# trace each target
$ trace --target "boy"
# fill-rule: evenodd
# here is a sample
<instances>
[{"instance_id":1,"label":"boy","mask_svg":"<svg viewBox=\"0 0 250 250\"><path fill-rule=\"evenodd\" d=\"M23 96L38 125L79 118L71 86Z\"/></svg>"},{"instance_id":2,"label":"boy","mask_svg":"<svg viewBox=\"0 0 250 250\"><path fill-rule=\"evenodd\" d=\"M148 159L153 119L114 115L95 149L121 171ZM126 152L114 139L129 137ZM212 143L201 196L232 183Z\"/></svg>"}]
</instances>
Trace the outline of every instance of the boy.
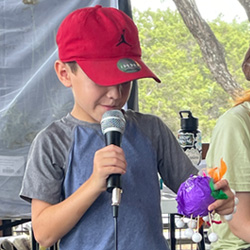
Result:
<instances>
[{"instance_id":1,"label":"boy","mask_svg":"<svg viewBox=\"0 0 250 250\"><path fill-rule=\"evenodd\" d=\"M97 250L114 248L114 228L112 214L110 193L106 192L106 179L112 174L121 174L123 191L118 220L118 241L119 249L147 249L151 250L162 249L169 249L163 236L160 203L160 194L158 176L158 171L165 182L172 190L177 191L180 184L197 171L178 144L172 133L160 119L151 115L145 115L131 111L123 111L126 122L126 126L121 147L113 145L105 146L104 136L101 131L100 122L104 113L109 110L121 110L129 97L132 80L149 77L161 82L141 60L141 52L137 29L132 20L122 12L113 8L104 8L97 6L77 10L66 17L59 28L57 36L57 41L60 60L55 61L55 70L60 81L67 87L71 88L73 93L75 102L71 114L53 123L47 128L38 134L31 147L27 163L27 167L20 196L32 203L32 224L36 240L43 246L51 246L60 239L60 250L78 249ZM233 197L226 182L221 182L217 188L223 187L225 192L231 197L227 202L217 200L210 208L226 214L233 211Z\"/></svg>"}]
</instances>

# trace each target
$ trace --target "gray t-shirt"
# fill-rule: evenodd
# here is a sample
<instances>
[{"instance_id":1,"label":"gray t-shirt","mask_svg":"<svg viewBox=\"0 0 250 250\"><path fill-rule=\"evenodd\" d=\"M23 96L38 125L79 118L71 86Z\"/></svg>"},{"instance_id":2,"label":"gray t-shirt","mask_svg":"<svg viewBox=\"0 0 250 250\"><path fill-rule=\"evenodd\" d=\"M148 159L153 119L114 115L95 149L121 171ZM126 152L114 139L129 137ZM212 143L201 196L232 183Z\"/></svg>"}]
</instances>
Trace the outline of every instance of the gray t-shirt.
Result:
<instances>
[{"instance_id":1,"label":"gray t-shirt","mask_svg":"<svg viewBox=\"0 0 250 250\"><path fill-rule=\"evenodd\" d=\"M134 249L143 250L164 250L168 249L162 230L159 181L158 172L168 188L176 192L181 184L192 174L197 174L197 170L180 147L175 137L165 124L156 116L143 114L129 110L124 113L126 125L122 140L121 146L124 150L127 163L127 172L121 177L123 190L118 219L118 244L120 250ZM105 140L101 130L100 124L93 124L77 120L69 114L60 120L55 122L39 133L32 144L28 158L26 171L20 196L29 201L34 198L55 204L67 198L74 192L90 177L93 167L93 160L95 152L105 146ZM85 250L109 250L114 249L114 227L111 202L111 193L103 192L82 217L73 229L60 240L60 250L78 249Z\"/></svg>"}]
</instances>

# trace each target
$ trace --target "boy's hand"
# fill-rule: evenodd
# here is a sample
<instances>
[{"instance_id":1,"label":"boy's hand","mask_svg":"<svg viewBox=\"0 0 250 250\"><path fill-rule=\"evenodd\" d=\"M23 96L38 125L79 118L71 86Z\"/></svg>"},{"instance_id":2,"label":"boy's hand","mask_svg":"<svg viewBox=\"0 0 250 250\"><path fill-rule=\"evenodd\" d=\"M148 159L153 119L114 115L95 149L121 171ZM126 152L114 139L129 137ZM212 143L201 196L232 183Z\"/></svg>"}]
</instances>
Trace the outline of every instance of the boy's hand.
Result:
<instances>
[{"instance_id":1,"label":"boy's hand","mask_svg":"<svg viewBox=\"0 0 250 250\"><path fill-rule=\"evenodd\" d=\"M126 172L127 162L126 163L124 152L122 148L114 145L109 145L97 151L96 152L94 157L93 166L93 172L91 176L92 181L96 182L97 187L104 191L106 190L107 182L107 178L108 178L110 174L123 174Z\"/></svg>"},{"instance_id":2,"label":"boy's hand","mask_svg":"<svg viewBox=\"0 0 250 250\"><path fill-rule=\"evenodd\" d=\"M234 210L235 203L234 199L235 195L234 194L231 190L230 188L227 180L224 179L219 181L214 184L215 189L217 190L221 189L228 197L229 198L224 200L220 199L216 200L216 201L209 205L208 210L211 211L215 210L215 212L221 215L225 215L232 214Z\"/></svg>"}]
</instances>

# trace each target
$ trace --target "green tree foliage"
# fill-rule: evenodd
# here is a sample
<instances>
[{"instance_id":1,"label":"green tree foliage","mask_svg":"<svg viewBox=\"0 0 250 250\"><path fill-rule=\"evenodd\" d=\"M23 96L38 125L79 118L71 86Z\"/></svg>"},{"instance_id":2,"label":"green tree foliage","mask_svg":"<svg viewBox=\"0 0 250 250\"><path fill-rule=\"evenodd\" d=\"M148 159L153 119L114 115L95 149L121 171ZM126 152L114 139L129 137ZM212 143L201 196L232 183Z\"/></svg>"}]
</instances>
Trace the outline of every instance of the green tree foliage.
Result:
<instances>
[{"instance_id":1,"label":"green tree foliage","mask_svg":"<svg viewBox=\"0 0 250 250\"><path fill-rule=\"evenodd\" d=\"M141 112L154 114L160 116L175 134L180 128L180 120L179 111L184 110L191 110L194 116L199 118L199 128L202 132L203 142L209 142L212 130L215 125L217 118L233 105L229 96L214 79L206 65L202 57L199 46L183 22L181 17L177 11L173 11L169 9L153 11L149 9L143 12L133 9L133 18L139 30L143 59L156 75L161 79L162 83L157 83L150 79L142 79L138 81L139 95L139 108ZM249 26L248 22L238 23L234 20L231 24L223 21L219 17L209 24L215 35L225 49L225 56L228 66L230 72L236 81L244 88L250 88L250 83L246 81L241 69L241 64L246 51L249 45Z\"/></svg>"}]
</instances>

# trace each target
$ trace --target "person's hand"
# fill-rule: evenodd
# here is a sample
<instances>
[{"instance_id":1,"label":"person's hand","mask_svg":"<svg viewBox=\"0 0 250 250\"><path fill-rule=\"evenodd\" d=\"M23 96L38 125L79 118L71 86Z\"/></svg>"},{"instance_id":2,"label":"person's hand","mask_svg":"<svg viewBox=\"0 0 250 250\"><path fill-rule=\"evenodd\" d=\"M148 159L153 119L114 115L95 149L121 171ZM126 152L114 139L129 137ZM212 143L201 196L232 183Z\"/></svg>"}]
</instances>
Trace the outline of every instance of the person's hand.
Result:
<instances>
[{"instance_id":1,"label":"person's hand","mask_svg":"<svg viewBox=\"0 0 250 250\"><path fill-rule=\"evenodd\" d=\"M106 189L106 185L107 179L108 178L110 174L124 174L126 171L127 163L125 157L124 152L122 148L114 145L109 145L97 151L96 152L94 157L93 166L93 172L91 176L91 180L94 181L98 188L99 188L103 191L107 190Z\"/></svg>"},{"instance_id":2,"label":"person's hand","mask_svg":"<svg viewBox=\"0 0 250 250\"><path fill-rule=\"evenodd\" d=\"M214 202L208 206L208 210L211 211L215 210L215 212L221 215L225 215L232 214L234 210L235 204L235 195L230 188L227 180L223 179L215 183L214 186L216 190L222 190L228 197L228 199L219 199Z\"/></svg>"}]
</instances>

